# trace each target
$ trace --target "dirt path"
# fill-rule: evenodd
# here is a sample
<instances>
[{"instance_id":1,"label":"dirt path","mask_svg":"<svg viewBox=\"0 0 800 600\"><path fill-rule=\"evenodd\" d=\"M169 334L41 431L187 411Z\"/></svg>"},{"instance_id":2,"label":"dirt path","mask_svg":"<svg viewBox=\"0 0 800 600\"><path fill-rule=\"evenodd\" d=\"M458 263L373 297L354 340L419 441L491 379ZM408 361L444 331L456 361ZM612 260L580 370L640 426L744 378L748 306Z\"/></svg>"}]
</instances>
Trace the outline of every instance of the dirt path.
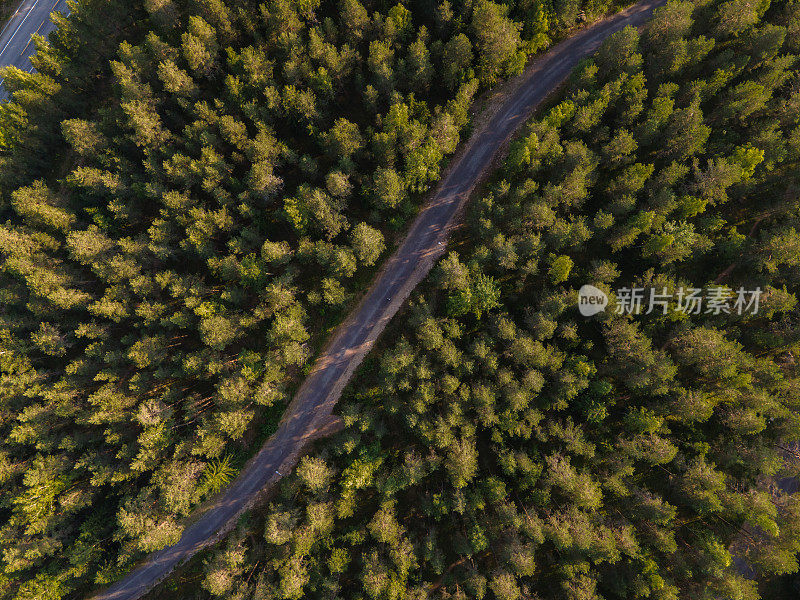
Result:
<instances>
[{"instance_id":1,"label":"dirt path","mask_svg":"<svg viewBox=\"0 0 800 600\"><path fill-rule=\"evenodd\" d=\"M262 492L291 470L308 442L336 428L331 413L346 384L383 329L415 287L426 275L445 250L449 233L456 224L456 216L474 188L487 173L494 159L539 103L567 77L578 61L592 53L605 38L628 25L641 26L655 8L666 0L644 0L634 6L594 24L554 47L531 63L523 75L500 87L492 96L487 109L478 119L476 131L451 163L447 174L415 220L401 246L387 261L360 303L337 329L287 409L277 431L248 463L230 487L186 529L177 543L151 555L141 566L107 590L94 596L94 600L137 600L171 572L173 568L218 539L233 527L238 517L255 503Z\"/></svg>"}]
</instances>

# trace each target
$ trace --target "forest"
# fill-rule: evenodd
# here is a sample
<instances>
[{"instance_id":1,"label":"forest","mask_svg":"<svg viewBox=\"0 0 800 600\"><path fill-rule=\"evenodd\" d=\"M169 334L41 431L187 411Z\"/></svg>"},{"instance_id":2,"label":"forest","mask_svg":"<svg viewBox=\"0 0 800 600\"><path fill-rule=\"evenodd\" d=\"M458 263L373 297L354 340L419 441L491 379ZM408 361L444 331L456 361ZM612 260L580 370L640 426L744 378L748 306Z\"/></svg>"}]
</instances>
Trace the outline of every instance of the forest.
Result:
<instances>
[{"instance_id":1,"label":"forest","mask_svg":"<svg viewBox=\"0 0 800 600\"><path fill-rule=\"evenodd\" d=\"M224 488L272 431L294 389L330 330L340 321L397 240L470 126L470 107L483 91L523 70L528 57L617 6L605 1L473 0L398 2L343 0L79 0L33 59L36 73L5 69L4 82L14 99L0 106L0 585L0 598L19 600L75 599L118 579L144 554L176 541L191 510Z\"/></svg>"},{"instance_id":2,"label":"forest","mask_svg":"<svg viewBox=\"0 0 800 600\"><path fill-rule=\"evenodd\" d=\"M800 501L788 491L798 476L797 452L787 443L800 437L800 386L795 355L800 341L797 294L800 277L800 2L671 0L641 34L630 28L615 35L577 69L559 95L540 110L510 147L508 158L468 207L465 227L353 381L338 408L345 429L307 454L268 505L245 517L225 542L157 590L151 597L256 600L279 598L568 600L789 599L799 591L775 585L776 577L798 572ZM757 310L680 310L678 290L714 288L762 290ZM635 287L672 297L661 311L625 311L621 291ZM588 318L578 313L577 292L588 283L609 295L609 308Z\"/></svg>"}]
</instances>

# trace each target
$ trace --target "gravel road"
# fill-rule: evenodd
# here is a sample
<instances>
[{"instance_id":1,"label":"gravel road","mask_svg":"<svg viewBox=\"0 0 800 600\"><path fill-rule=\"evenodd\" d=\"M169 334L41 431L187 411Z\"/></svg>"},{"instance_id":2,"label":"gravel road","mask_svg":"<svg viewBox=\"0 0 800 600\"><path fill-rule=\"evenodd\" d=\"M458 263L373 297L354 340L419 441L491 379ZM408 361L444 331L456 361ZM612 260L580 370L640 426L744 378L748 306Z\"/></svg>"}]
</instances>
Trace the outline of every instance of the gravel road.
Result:
<instances>
[{"instance_id":1,"label":"gravel road","mask_svg":"<svg viewBox=\"0 0 800 600\"><path fill-rule=\"evenodd\" d=\"M422 280L445 250L449 233L456 224L459 210L508 140L526 120L536 106L567 77L579 60L591 54L605 38L628 25L641 26L663 0L644 0L577 33L532 62L523 75L506 85L488 102L487 113L466 145L452 161L445 177L413 223L401 246L388 260L359 304L336 331L287 409L278 429L225 492L184 530L183 535L177 543L149 556L138 568L108 589L94 596L94 600L136 600L150 590L176 566L221 537L256 500L262 492L291 470L308 441L325 434L331 423L333 409L345 385L380 333L418 283Z\"/></svg>"}]
</instances>

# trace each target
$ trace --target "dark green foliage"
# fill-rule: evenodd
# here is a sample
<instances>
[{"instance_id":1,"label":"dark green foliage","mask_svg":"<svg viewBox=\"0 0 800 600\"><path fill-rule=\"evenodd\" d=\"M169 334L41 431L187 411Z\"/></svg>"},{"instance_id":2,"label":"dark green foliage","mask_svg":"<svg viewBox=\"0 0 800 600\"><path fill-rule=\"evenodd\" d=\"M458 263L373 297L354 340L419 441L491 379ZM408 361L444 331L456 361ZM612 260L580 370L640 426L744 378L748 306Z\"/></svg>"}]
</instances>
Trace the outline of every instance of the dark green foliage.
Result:
<instances>
[{"instance_id":1,"label":"dark green foliage","mask_svg":"<svg viewBox=\"0 0 800 600\"><path fill-rule=\"evenodd\" d=\"M800 65L787 44L787 4L732 3L672 3L657 13L654 28L641 37L629 29L608 42L594 60L583 63L560 98L512 146L508 163L470 207L458 250L444 257L339 408L346 427L284 483L282 491L249 532L242 566L228 561L224 591L216 585L223 549L210 564L201 590L187 582L184 597L287 598L473 598L564 600L758 598L759 583L743 577L733 557L747 562L757 576L796 572L800 535L800 503L780 486L798 475L796 458L784 442L798 438L798 324L800 154L792 150L798 121L793 105ZM634 315L616 313L613 291L635 285L657 293L716 285L764 289L758 314L663 311ZM587 282L613 294L606 312L587 319L577 312L577 289ZM674 59L680 45L707 49L687 62ZM774 579L761 587L766 594L792 585ZM780 69L787 78L770 79Z\"/></svg>"},{"instance_id":2,"label":"dark green foliage","mask_svg":"<svg viewBox=\"0 0 800 600\"><path fill-rule=\"evenodd\" d=\"M443 159L454 151L468 122L471 100L480 89L521 70L527 57L560 33L552 7L542 3L448 2L393 3L323 0L147 0L133 3L81 0L34 60L35 75L9 68L4 78L14 100L0 107L0 286L3 296L0 325L0 598L28 599L77 597L120 576L137 558L176 539L191 508L225 486L258 440L265 420L272 422L327 331L365 280L439 175ZM500 303L502 281L470 266L460 314L485 319ZM448 461L454 478L467 483L476 451L468 435ZM287 590L297 590L304 566L287 562ZM777 38L769 32L754 42L768 58ZM221 564L241 565L234 542Z\"/></svg>"}]
</instances>

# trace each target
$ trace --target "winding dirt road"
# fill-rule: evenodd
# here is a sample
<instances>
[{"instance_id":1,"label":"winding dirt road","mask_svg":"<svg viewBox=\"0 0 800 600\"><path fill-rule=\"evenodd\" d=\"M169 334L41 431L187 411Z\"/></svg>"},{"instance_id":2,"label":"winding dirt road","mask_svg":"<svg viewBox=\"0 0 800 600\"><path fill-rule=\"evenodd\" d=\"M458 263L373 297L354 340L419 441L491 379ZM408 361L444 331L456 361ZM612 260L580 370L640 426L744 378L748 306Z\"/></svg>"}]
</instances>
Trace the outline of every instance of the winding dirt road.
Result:
<instances>
[{"instance_id":1,"label":"winding dirt road","mask_svg":"<svg viewBox=\"0 0 800 600\"><path fill-rule=\"evenodd\" d=\"M364 297L345 322L339 326L290 404L277 430L226 491L188 526L177 543L151 555L137 569L105 591L93 596L94 600L137 600L171 572L173 568L217 540L234 525L238 517L255 503L261 494L291 469L308 442L327 433L335 427L332 411L349 379L388 322L442 254L460 209L507 141L526 120L536 106L567 77L578 61L592 53L606 37L629 25L640 27L664 0L644 0L634 6L594 24L561 43L531 63L522 76L500 88L503 93L487 103L497 109L478 120L481 124L450 165L447 175L415 220L401 246L388 260Z\"/></svg>"}]
</instances>

